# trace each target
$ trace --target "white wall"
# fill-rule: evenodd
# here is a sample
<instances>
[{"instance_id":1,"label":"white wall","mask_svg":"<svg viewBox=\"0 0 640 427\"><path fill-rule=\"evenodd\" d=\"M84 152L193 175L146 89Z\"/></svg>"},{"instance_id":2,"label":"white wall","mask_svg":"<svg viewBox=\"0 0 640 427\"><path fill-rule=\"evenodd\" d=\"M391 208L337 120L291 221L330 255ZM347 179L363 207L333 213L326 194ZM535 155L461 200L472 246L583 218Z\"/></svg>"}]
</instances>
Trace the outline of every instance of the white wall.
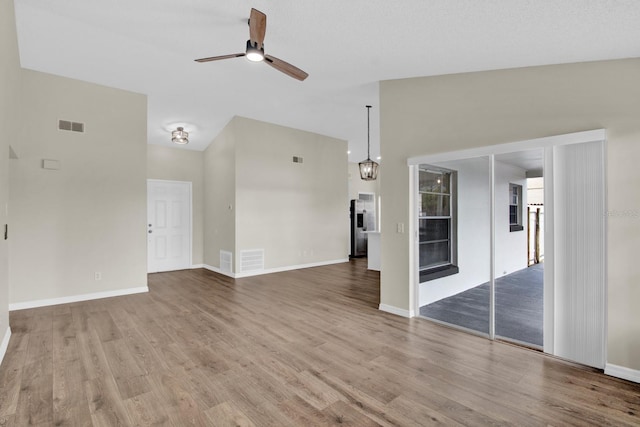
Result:
<instances>
[{"instance_id":1,"label":"white wall","mask_svg":"<svg viewBox=\"0 0 640 427\"><path fill-rule=\"evenodd\" d=\"M146 132L146 96L32 71L22 70L21 137L14 139L19 159L10 161L10 195L12 234L10 241L10 303L19 303L142 287L146 287L146 171L147 155ZM85 134L58 130L58 118L85 123ZM60 170L46 170L41 167L43 159L59 160ZM94 272L101 272L102 280L95 280Z\"/></svg>"},{"instance_id":2,"label":"white wall","mask_svg":"<svg viewBox=\"0 0 640 427\"><path fill-rule=\"evenodd\" d=\"M19 113L21 78L21 72L18 53L13 0L0 0L0 62L0 344L9 326L8 308L9 304L9 252L8 241L4 241L4 225L10 222L7 213L9 197L9 144L13 142L12 136L18 131L15 125L18 121ZM13 237L13 227L10 227L10 237Z\"/></svg>"},{"instance_id":3,"label":"white wall","mask_svg":"<svg viewBox=\"0 0 640 427\"><path fill-rule=\"evenodd\" d=\"M203 218L204 209L203 190L204 179L203 172L204 156L203 152L153 145L147 145L147 179L155 179L190 182L192 186L192 264L197 265L203 264L203 239L204 235Z\"/></svg>"},{"instance_id":4,"label":"white wall","mask_svg":"<svg viewBox=\"0 0 640 427\"><path fill-rule=\"evenodd\" d=\"M348 215L347 192L347 145L346 141L236 116L233 120L236 141L236 250L238 255L244 250L265 249L265 269L284 268L302 265L329 262L348 259L348 224L344 216ZM293 163L292 156L303 157L303 163ZM239 256L236 257L236 267L239 267Z\"/></svg>"},{"instance_id":5,"label":"white wall","mask_svg":"<svg viewBox=\"0 0 640 427\"><path fill-rule=\"evenodd\" d=\"M496 223L495 246L495 271L496 279L527 267L527 235L528 231L527 206L527 188L526 173L524 169L495 160L495 213ZM510 232L509 219L509 183L522 186L522 219L524 230Z\"/></svg>"},{"instance_id":6,"label":"white wall","mask_svg":"<svg viewBox=\"0 0 640 427\"><path fill-rule=\"evenodd\" d=\"M489 162L487 158L476 158L465 160L439 163L434 165L457 171L457 199L458 209L457 229L458 255L457 264L459 268L459 273L420 284L419 293L419 304L422 306L459 293L488 281L490 272L490 187Z\"/></svg>"},{"instance_id":7,"label":"white wall","mask_svg":"<svg viewBox=\"0 0 640 427\"><path fill-rule=\"evenodd\" d=\"M545 66L388 81L380 83L381 121L381 146L385 169L381 187L382 192L383 228L395 229L395 223L409 223L409 171L406 161L410 157L525 140L546 136L603 128L607 129L607 176L608 208L610 212L640 212L640 193L628 190L640 185L640 170L637 166L640 150L640 85L636 84L640 71L640 58L624 60ZM640 265L635 258L640 242L640 216L610 215L608 219L608 363L640 371L640 285ZM409 311L413 306L409 258L413 245L407 233L382 233L381 304Z\"/></svg>"}]
</instances>

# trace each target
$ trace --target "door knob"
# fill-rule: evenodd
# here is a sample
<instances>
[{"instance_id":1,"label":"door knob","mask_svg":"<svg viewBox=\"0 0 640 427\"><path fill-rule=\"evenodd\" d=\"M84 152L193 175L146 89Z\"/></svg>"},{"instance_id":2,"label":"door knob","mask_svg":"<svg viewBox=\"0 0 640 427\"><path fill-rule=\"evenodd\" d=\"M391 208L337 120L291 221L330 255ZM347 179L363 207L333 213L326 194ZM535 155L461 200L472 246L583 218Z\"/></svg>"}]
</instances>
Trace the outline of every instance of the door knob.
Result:
<instances>
[{"instance_id":1,"label":"door knob","mask_svg":"<svg viewBox=\"0 0 640 427\"><path fill-rule=\"evenodd\" d=\"M149 230L148 233L150 234L154 231L151 230Z\"/></svg>"}]
</instances>

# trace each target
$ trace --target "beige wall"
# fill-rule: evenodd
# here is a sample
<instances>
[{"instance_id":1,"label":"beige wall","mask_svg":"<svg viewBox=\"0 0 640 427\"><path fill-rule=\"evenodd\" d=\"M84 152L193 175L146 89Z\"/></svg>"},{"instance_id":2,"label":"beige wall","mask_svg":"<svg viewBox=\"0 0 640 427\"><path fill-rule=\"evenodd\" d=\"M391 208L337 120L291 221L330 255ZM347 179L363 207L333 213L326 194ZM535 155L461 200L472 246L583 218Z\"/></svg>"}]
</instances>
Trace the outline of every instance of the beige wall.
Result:
<instances>
[{"instance_id":1,"label":"beige wall","mask_svg":"<svg viewBox=\"0 0 640 427\"><path fill-rule=\"evenodd\" d=\"M8 261L8 241L4 241L4 225L9 222L7 210L9 195L9 144L13 142L11 135L15 135L19 109L21 78L21 73L17 45L14 9L12 0L0 0L0 59L0 110L0 342L9 326L8 317L9 290ZM13 237L13 228L11 228L11 237Z\"/></svg>"},{"instance_id":2,"label":"beige wall","mask_svg":"<svg viewBox=\"0 0 640 427\"><path fill-rule=\"evenodd\" d=\"M17 303L146 286L146 163L147 155L146 132L146 96L28 70L22 70L22 105L20 125L23 133L15 141L19 160L11 160L10 177L11 182L10 195L12 234L10 244L10 303ZM58 118L85 123L85 134L57 130ZM60 161L60 170L42 169L43 158ZM95 280L94 272L101 272L102 280Z\"/></svg>"},{"instance_id":3,"label":"beige wall","mask_svg":"<svg viewBox=\"0 0 640 427\"><path fill-rule=\"evenodd\" d=\"M609 212L640 212L640 193L632 190L640 184L640 169L636 166L640 155L640 87L637 83L640 75L640 59L548 66L381 82L381 145L385 169L381 187L382 193L383 229L395 230L396 223L409 221L409 171L406 163L407 157L510 142L606 127L608 136L608 166L607 183ZM640 265L635 258L640 244L640 216L627 215L608 217L608 363L640 370L640 285ZM393 232L382 234L381 303L408 310L411 306L409 274L410 240L408 235Z\"/></svg>"},{"instance_id":4,"label":"beige wall","mask_svg":"<svg viewBox=\"0 0 640 427\"><path fill-rule=\"evenodd\" d=\"M203 264L203 214L204 210L203 203L203 170L204 156L203 152L153 145L147 145L147 179L153 179L192 182L192 264L197 265Z\"/></svg>"},{"instance_id":5,"label":"beige wall","mask_svg":"<svg viewBox=\"0 0 640 427\"><path fill-rule=\"evenodd\" d=\"M346 141L236 116L233 120L236 137L236 250L265 249L265 268L268 269L339 260L348 258L347 149ZM293 156L303 157L303 163L292 163Z\"/></svg>"},{"instance_id":6,"label":"beige wall","mask_svg":"<svg viewBox=\"0 0 640 427\"><path fill-rule=\"evenodd\" d=\"M220 250L235 253L235 230L236 226L235 213L236 202L235 193L235 178L236 168L235 161L236 155L235 144L234 125L232 120L206 149L204 155L204 263L209 266L220 268Z\"/></svg>"}]
</instances>

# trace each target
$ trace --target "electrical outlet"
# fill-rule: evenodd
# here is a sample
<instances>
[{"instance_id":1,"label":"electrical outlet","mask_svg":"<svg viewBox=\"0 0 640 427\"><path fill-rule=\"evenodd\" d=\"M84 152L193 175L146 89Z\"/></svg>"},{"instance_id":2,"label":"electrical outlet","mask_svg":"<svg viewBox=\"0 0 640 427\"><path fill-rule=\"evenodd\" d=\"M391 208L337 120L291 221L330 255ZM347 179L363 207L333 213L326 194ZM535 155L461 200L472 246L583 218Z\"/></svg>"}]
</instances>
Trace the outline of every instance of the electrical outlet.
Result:
<instances>
[{"instance_id":1,"label":"electrical outlet","mask_svg":"<svg viewBox=\"0 0 640 427\"><path fill-rule=\"evenodd\" d=\"M401 233L400 234L404 233L404 223L397 223L397 233Z\"/></svg>"},{"instance_id":2,"label":"electrical outlet","mask_svg":"<svg viewBox=\"0 0 640 427\"><path fill-rule=\"evenodd\" d=\"M95 272L95 279L96 281L101 280L101 272Z\"/></svg>"}]
</instances>

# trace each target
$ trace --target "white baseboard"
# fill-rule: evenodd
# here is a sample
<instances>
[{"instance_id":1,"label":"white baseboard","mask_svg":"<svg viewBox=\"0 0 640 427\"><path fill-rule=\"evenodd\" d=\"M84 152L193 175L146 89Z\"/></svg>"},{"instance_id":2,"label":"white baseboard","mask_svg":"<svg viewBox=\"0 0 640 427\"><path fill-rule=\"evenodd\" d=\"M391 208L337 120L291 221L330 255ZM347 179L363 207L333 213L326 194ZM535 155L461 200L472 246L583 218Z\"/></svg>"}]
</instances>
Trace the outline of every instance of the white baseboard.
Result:
<instances>
[{"instance_id":1,"label":"white baseboard","mask_svg":"<svg viewBox=\"0 0 640 427\"><path fill-rule=\"evenodd\" d=\"M1 364L6 353L8 347L11 334L11 331L10 327L7 327L4 337L0 345L0 364Z\"/></svg>"},{"instance_id":2,"label":"white baseboard","mask_svg":"<svg viewBox=\"0 0 640 427\"><path fill-rule=\"evenodd\" d=\"M415 314L413 310L409 310L403 309L385 304L380 304L379 306L379 310L403 317L410 318L415 316Z\"/></svg>"},{"instance_id":3,"label":"white baseboard","mask_svg":"<svg viewBox=\"0 0 640 427\"><path fill-rule=\"evenodd\" d=\"M604 373L607 375L619 378L638 383L640 383L640 370L636 370L625 367L607 363L605 367Z\"/></svg>"},{"instance_id":4,"label":"white baseboard","mask_svg":"<svg viewBox=\"0 0 640 427\"><path fill-rule=\"evenodd\" d=\"M342 259L311 263L296 265L266 269L248 272L237 273L225 272L216 267L210 266L205 264L202 268L233 278L244 278L248 277L282 272L302 269L323 266L341 263L349 262L348 258Z\"/></svg>"},{"instance_id":5,"label":"white baseboard","mask_svg":"<svg viewBox=\"0 0 640 427\"><path fill-rule=\"evenodd\" d=\"M205 264L193 264L191 267L192 270L195 270L197 268L205 268L204 265Z\"/></svg>"},{"instance_id":6,"label":"white baseboard","mask_svg":"<svg viewBox=\"0 0 640 427\"><path fill-rule=\"evenodd\" d=\"M145 293L149 291L148 286L123 289L108 291L64 297L50 299L46 299L30 301L14 303L9 303L9 310L13 311L48 306L84 301L98 299L120 296L141 293Z\"/></svg>"}]
</instances>

